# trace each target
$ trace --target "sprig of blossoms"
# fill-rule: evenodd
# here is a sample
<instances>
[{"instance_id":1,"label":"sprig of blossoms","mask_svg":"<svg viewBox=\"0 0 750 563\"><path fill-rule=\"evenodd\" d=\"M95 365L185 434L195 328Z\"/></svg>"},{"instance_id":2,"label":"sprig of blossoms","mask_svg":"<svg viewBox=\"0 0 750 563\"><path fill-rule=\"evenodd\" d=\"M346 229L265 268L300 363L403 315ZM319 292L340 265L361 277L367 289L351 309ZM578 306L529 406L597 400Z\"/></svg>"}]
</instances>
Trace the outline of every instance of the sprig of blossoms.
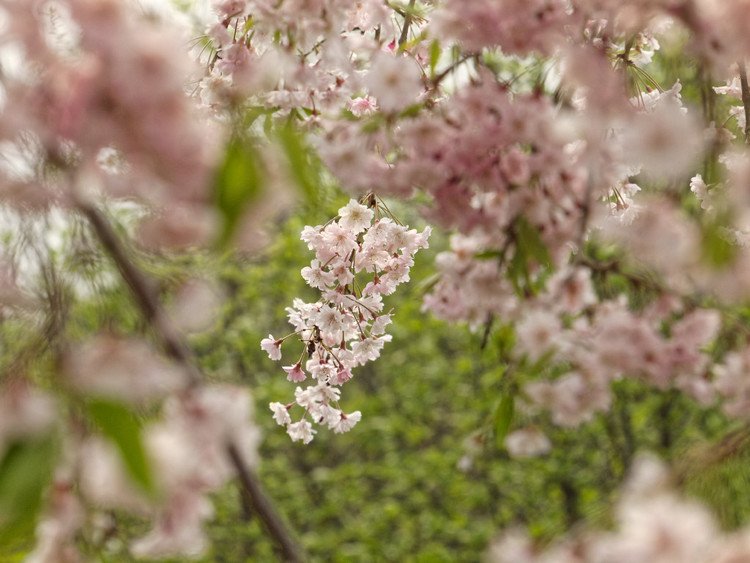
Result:
<instances>
[{"instance_id":1,"label":"sprig of blossoms","mask_svg":"<svg viewBox=\"0 0 750 563\"><path fill-rule=\"evenodd\" d=\"M295 332L281 339L276 339L271 335L261 341L261 347L275 362L282 359L281 347L287 339L295 335L304 346L297 362L283 368L289 381L300 383L311 377L312 385L295 388L295 400L288 404L274 402L269 405L275 421L285 427L292 440L309 444L316 432L312 424L325 425L336 433L348 432L361 418L361 412L344 413L339 407L340 387L353 377L352 369L379 358L383 346L393 338L385 331L391 320L391 313L385 313L382 296L392 294L397 286L407 281L417 250L428 247L430 226L420 232L403 225L393 218L385 207L381 207L373 194L363 200L367 205L353 200L339 210L338 218L324 225L304 227L301 238L315 254L315 259L300 272L308 285L321 291L321 299L314 303L306 303L299 299L294 300L293 307L287 308L289 320ZM289 412L296 404L304 409L303 417L294 423Z\"/></svg>"}]
</instances>

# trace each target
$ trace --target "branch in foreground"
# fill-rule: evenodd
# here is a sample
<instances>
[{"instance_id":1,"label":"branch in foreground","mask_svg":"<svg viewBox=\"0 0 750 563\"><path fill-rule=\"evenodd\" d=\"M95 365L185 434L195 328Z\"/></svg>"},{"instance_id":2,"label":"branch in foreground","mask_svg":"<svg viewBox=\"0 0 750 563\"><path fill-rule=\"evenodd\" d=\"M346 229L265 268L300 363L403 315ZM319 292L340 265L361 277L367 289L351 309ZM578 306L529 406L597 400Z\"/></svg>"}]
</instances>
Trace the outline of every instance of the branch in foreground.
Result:
<instances>
[{"instance_id":1,"label":"branch in foreground","mask_svg":"<svg viewBox=\"0 0 750 563\"><path fill-rule=\"evenodd\" d=\"M123 278L128 285L142 313L162 342L167 354L188 372L192 385L199 386L205 377L195 363L192 351L165 315L148 279L129 258L117 234L104 214L91 203L80 201L76 204L80 212L89 220L101 243L115 263ZM304 561L305 557L264 490L257 476L246 463L236 445L230 442L227 446L227 454L235 469L241 485L247 494L251 505L258 515L269 534L278 545L285 561L296 563Z\"/></svg>"},{"instance_id":2,"label":"branch in foreground","mask_svg":"<svg viewBox=\"0 0 750 563\"><path fill-rule=\"evenodd\" d=\"M748 84L748 79L746 67L744 61L740 61L738 64L741 88L741 96L744 109L745 123L744 136L745 134L745 142L750 144L750 88Z\"/></svg>"}]
</instances>

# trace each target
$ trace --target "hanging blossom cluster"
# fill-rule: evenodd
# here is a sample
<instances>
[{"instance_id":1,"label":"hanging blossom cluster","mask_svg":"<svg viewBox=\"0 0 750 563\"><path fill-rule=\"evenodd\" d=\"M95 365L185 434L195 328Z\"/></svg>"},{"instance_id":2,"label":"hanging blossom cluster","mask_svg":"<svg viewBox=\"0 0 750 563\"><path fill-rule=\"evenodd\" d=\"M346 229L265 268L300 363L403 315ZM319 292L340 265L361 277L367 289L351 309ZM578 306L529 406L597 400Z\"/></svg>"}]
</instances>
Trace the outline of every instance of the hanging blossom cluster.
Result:
<instances>
[{"instance_id":1,"label":"hanging blossom cluster","mask_svg":"<svg viewBox=\"0 0 750 563\"><path fill-rule=\"evenodd\" d=\"M305 227L300 238L315 252L315 259L301 271L307 284L321 292L321 299L313 304L297 299L288 311L290 323L296 331L291 335L278 340L271 335L260 343L272 360L282 360L282 347L293 335L303 346L296 363L283 367L290 382L301 383L309 378L315 384L296 388L294 402L287 404L275 402L269 404L275 421L285 427L292 440L309 443L316 432L312 423L326 426L336 433L348 432L361 418L361 412L344 413L339 407L340 388L353 377L353 369L379 358L384 345L392 339L385 329L391 322L391 313L384 312L383 296L392 294L399 285L407 281L417 251L428 247L429 226L420 233L382 214L388 210L379 204L374 195L364 198L365 205L353 199L339 210L338 218L323 226ZM302 418L294 423L290 411L295 405L303 409Z\"/></svg>"},{"instance_id":2,"label":"hanging blossom cluster","mask_svg":"<svg viewBox=\"0 0 750 563\"><path fill-rule=\"evenodd\" d=\"M641 314L632 313L624 301L609 301L589 310L589 315L577 318L569 328L564 328L558 316L560 310L551 303L561 293L552 293L539 300L538 305L530 304L530 308L516 326L517 340L516 354L533 362L544 358L550 365L561 366L559 376L552 381L544 380L532 381L524 385L523 396L530 406L549 412L554 423L566 427L573 427L592 420L596 413L608 411L612 402L610 383L624 377L639 379L660 390L679 389L705 407L711 405L718 397L721 386L710 378L711 355L706 352L717 336L721 322L719 312L710 309L684 310L679 300L667 297L658 300ZM571 285L578 282L569 279Z\"/></svg>"},{"instance_id":3,"label":"hanging blossom cluster","mask_svg":"<svg viewBox=\"0 0 750 563\"><path fill-rule=\"evenodd\" d=\"M251 0L227 1L216 0L212 3L212 13L205 18L205 38L210 41L211 48L206 61L206 75L198 85L199 97L204 105L221 114L235 107L260 106L284 112L306 107L312 115L336 111L348 105L363 86L360 57L377 51L378 43L362 34L362 30L380 29L383 36L397 34L392 11L380 0L352 2L347 0L302 2L271 2Z\"/></svg>"}]
</instances>

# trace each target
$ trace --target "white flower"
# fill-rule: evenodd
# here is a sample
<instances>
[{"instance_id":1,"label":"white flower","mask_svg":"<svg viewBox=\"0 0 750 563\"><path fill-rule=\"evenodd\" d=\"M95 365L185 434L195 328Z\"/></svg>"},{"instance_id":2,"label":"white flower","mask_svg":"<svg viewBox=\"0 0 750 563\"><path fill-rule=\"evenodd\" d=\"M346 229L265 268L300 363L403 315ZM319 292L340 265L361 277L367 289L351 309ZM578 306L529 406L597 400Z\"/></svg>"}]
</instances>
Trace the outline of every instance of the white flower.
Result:
<instances>
[{"instance_id":1,"label":"white flower","mask_svg":"<svg viewBox=\"0 0 750 563\"><path fill-rule=\"evenodd\" d=\"M357 117L361 117L373 113L376 109L376 102L369 96L364 97L357 97L347 102L347 108Z\"/></svg>"},{"instance_id":2,"label":"white flower","mask_svg":"<svg viewBox=\"0 0 750 563\"><path fill-rule=\"evenodd\" d=\"M685 114L680 107L673 103L661 103L648 113L634 115L625 125L621 135L623 150L628 162L634 166L641 166L645 173L657 178L675 178L691 168L699 158L704 147L702 129L696 118L690 114Z\"/></svg>"},{"instance_id":3,"label":"white flower","mask_svg":"<svg viewBox=\"0 0 750 563\"><path fill-rule=\"evenodd\" d=\"M301 270L301 274L304 280L312 287L318 289L324 289L328 286L333 285L334 279L333 275L329 272L324 271L321 267L320 261L316 259L312 261L311 265L306 267Z\"/></svg>"},{"instance_id":4,"label":"white flower","mask_svg":"<svg viewBox=\"0 0 750 563\"><path fill-rule=\"evenodd\" d=\"M325 244L329 246L331 251L342 258L347 258L358 246L355 238L355 234L348 229L336 223L332 223L325 228L322 235L322 239Z\"/></svg>"},{"instance_id":5,"label":"white flower","mask_svg":"<svg viewBox=\"0 0 750 563\"><path fill-rule=\"evenodd\" d=\"M282 341L274 339L273 335L269 334L269 336L261 341L261 347L268 355L270 359L276 361L281 359L281 345Z\"/></svg>"},{"instance_id":6,"label":"white flower","mask_svg":"<svg viewBox=\"0 0 750 563\"><path fill-rule=\"evenodd\" d=\"M311 386L304 389L297 387L295 390L295 400L298 405L308 410L312 409L321 399L319 391L316 387Z\"/></svg>"},{"instance_id":7,"label":"white flower","mask_svg":"<svg viewBox=\"0 0 750 563\"><path fill-rule=\"evenodd\" d=\"M293 441L302 441L304 445L311 442L316 432L308 421L303 420L296 423L289 424L287 427L287 433Z\"/></svg>"},{"instance_id":8,"label":"white flower","mask_svg":"<svg viewBox=\"0 0 750 563\"><path fill-rule=\"evenodd\" d=\"M378 336L384 334L388 325L392 322L390 314L385 314L377 317L373 323L371 329L371 334L374 336Z\"/></svg>"},{"instance_id":9,"label":"white flower","mask_svg":"<svg viewBox=\"0 0 750 563\"><path fill-rule=\"evenodd\" d=\"M287 377L289 381L295 382L299 382L303 381L307 377L301 367L299 362L295 364L288 366L283 366L283 370L287 373Z\"/></svg>"},{"instance_id":10,"label":"white flower","mask_svg":"<svg viewBox=\"0 0 750 563\"><path fill-rule=\"evenodd\" d=\"M291 418L288 411L287 406L279 402L273 402L268 405L270 409L273 413L273 417L277 424L283 426L291 423Z\"/></svg>"},{"instance_id":11,"label":"white flower","mask_svg":"<svg viewBox=\"0 0 750 563\"><path fill-rule=\"evenodd\" d=\"M554 314L547 311L533 311L526 316L518 325L516 329L519 350L525 353L534 361L539 359L549 350L554 346L556 338L561 333L561 326L558 317Z\"/></svg>"},{"instance_id":12,"label":"white flower","mask_svg":"<svg viewBox=\"0 0 750 563\"><path fill-rule=\"evenodd\" d=\"M392 340L390 335L385 335L377 338L367 338L354 343L352 346L352 350L355 358L358 364L362 365L369 361L373 361L378 358L385 342Z\"/></svg>"},{"instance_id":13,"label":"white flower","mask_svg":"<svg viewBox=\"0 0 750 563\"><path fill-rule=\"evenodd\" d=\"M741 99L742 94L740 81L738 76L734 76L731 80L728 80L725 86L713 87L713 89L717 94L724 95L729 95Z\"/></svg>"},{"instance_id":14,"label":"white flower","mask_svg":"<svg viewBox=\"0 0 750 563\"><path fill-rule=\"evenodd\" d=\"M370 209L351 198L349 203L338 211L340 218L338 222L342 227L351 231L355 234L358 234L369 227L374 216L374 212Z\"/></svg>"},{"instance_id":15,"label":"white flower","mask_svg":"<svg viewBox=\"0 0 750 563\"><path fill-rule=\"evenodd\" d=\"M341 413L339 419L336 421L331 426L335 433L344 433L350 430L360 421L362 416L360 411L355 411L348 414Z\"/></svg>"},{"instance_id":16,"label":"white flower","mask_svg":"<svg viewBox=\"0 0 750 563\"><path fill-rule=\"evenodd\" d=\"M706 210L711 207L709 194L708 192L708 188L703 179L701 174L696 174L690 181L690 189L693 194L695 194L696 198L700 203L702 209Z\"/></svg>"},{"instance_id":17,"label":"white flower","mask_svg":"<svg viewBox=\"0 0 750 563\"><path fill-rule=\"evenodd\" d=\"M551 444L548 438L540 430L530 427L511 432L505 439L505 445L510 455L516 458L534 457L548 452L551 448Z\"/></svg>"}]
</instances>

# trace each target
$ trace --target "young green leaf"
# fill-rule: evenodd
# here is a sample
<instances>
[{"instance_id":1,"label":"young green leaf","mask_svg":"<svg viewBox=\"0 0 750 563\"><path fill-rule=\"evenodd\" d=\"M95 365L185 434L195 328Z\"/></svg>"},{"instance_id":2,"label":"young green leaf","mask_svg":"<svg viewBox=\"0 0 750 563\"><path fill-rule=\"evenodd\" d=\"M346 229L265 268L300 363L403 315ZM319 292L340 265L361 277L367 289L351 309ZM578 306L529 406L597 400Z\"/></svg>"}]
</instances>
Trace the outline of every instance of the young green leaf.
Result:
<instances>
[{"instance_id":1,"label":"young green leaf","mask_svg":"<svg viewBox=\"0 0 750 563\"><path fill-rule=\"evenodd\" d=\"M503 395L499 403L495 412L494 423L495 438L497 447L503 450L504 446L504 441L510 429L514 413L515 405L515 397L512 392L506 391Z\"/></svg>"},{"instance_id":2,"label":"young green leaf","mask_svg":"<svg viewBox=\"0 0 750 563\"><path fill-rule=\"evenodd\" d=\"M235 231L245 211L260 195L262 191L263 176L261 164L255 149L250 142L239 139L235 139L228 144L223 162L217 174L214 193L216 206L223 220L223 228L218 241L221 247L228 243Z\"/></svg>"},{"instance_id":3,"label":"young green leaf","mask_svg":"<svg viewBox=\"0 0 750 563\"><path fill-rule=\"evenodd\" d=\"M288 159L291 173L295 181L305 195L309 202L313 203L317 201L319 194L319 185L321 173L321 168L317 157L307 145L303 136L291 123L278 129L278 137Z\"/></svg>"},{"instance_id":4,"label":"young green leaf","mask_svg":"<svg viewBox=\"0 0 750 563\"><path fill-rule=\"evenodd\" d=\"M442 52L440 42L436 39L431 42L430 46L429 55L429 60L430 76L434 78L435 74L435 70L439 61Z\"/></svg>"},{"instance_id":5,"label":"young green leaf","mask_svg":"<svg viewBox=\"0 0 750 563\"><path fill-rule=\"evenodd\" d=\"M517 221L517 240L519 245L523 246L529 256L534 258L540 265L547 268L551 266L551 258L548 250L541 238L539 231L524 218L520 217Z\"/></svg>"},{"instance_id":6,"label":"young green leaf","mask_svg":"<svg viewBox=\"0 0 750 563\"><path fill-rule=\"evenodd\" d=\"M8 448L0 464L0 545L4 545L19 538L33 533L38 515L42 507L43 495L51 480L56 460L56 443L50 435L46 437L12 443Z\"/></svg>"},{"instance_id":7,"label":"young green leaf","mask_svg":"<svg viewBox=\"0 0 750 563\"><path fill-rule=\"evenodd\" d=\"M154 485L150 466L143 443L140 423L136 415L125 406L117 402L104 400L93 400L87 404L89 416L105 436L115 444L130 475L146 492L153 493Z\"/></svg>"},{"instance_id":8,"label":"young green leaf","mask_svg":"<svg viewBox=\"0 0 750 563\"><path fill-rule=\"evenodd\" d=\"M703 260L709 265L718 268L729 265L736 257L739 248L729 240L728 235L722 227L721 222L711 222L703 226L702 231L701 248Z\"/></svg>"}]
</instances>

